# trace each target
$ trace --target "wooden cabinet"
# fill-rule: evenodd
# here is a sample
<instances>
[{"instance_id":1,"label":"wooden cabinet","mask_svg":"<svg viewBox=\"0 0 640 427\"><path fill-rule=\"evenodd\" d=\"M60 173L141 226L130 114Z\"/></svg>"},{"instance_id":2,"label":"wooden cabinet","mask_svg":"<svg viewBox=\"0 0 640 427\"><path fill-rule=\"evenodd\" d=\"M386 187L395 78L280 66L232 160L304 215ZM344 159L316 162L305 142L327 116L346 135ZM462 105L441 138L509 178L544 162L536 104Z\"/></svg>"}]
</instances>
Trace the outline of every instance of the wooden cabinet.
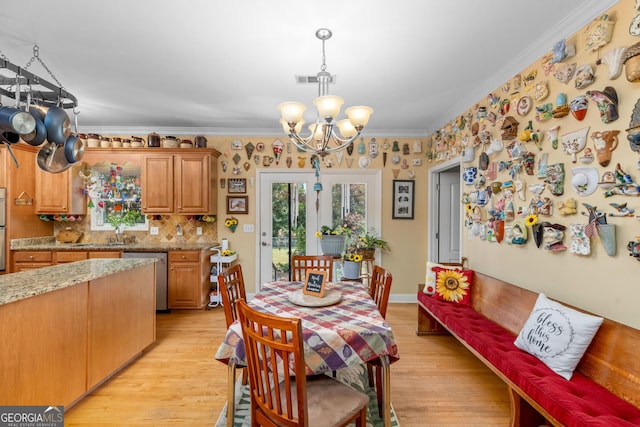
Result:
<instances>
[{"instance_id":1,"label":"wooden cabinet","mask_svg":"<svg viewBox=\"0 0 640 427\"><path fill-rule=\"evenodd\" d=\"M204 307L209 289L208 278L208 263L205 262L205 251L170 251L168 254L168 309L200 309Z\"/></svg>"},{"instance_id":2,"label":"wooden cabinet","mask_svg":"<svg viewBox=\"0 0 640 427\"><path fill-rule=\"evenodd\" d=\"M77 251L65 250L59 251L55 250L53 251L13 251L13 261L12 272L16 272L30 270L54 265L68 263L93 258L121 258L121 251L111 251L107 250L93 251Z\"/></svg>"},{"instance_id":3,"label":"wooden cabinet","mask_svg":"<svg viewBox=\"0 0 640 427\"><path fill-rule=\"evenodd\" d=\"M36 183L35 188L35 197L36 213L41 214L62 214L73 215L86 214L86 206L83 185L79 173L80 166L74 166L66 171L59 173L50 173L37 168L35 172Z\"/></svg>"},{"instance_id":4,"label":"wooden cabinet","mask_svg":"<svg viewBox=\"0 0 640 427\"><path fill-rule=\"evenodd\" d=\"M217 210L217 186L215 181L217 175L216 162L217 156L210 153L194 152L190 153L163 153L145 154L142 166L142 211L148 213L201 214L215 214Z\"/></svg>"},{"instance_id":5,"label":"wooden cabinet","mask_svg":"<svg viewBox=\"0 0 640 427\"><path fill-rule=\"evenodd\" d=\"M0 342L7 344L0 353L0 377L3 383L0 387L0 402L5 405L64 405L66 409L127 364L155 340L155 275L153 263L96 278L42 294L32 296L7 304L0 305ZM71 270L67 273L70 278L80 277ZM33 277L19 279L27 283Z\"/></svg>"},{"instance_id":6,"label":"wooden cabinet","mask_svg":"<svg viewBox=\"0 0 640 427\"><path fill-rule=\"evenodd\" d=\"M87 259L98 258L121 258L121 251L53 251L55 262L55 264L59 264L73 262Z\"/></svg>"},{"instance_id":7,"label":"wooden cabinet","mask_svg":"<svg viewBox=\"0 0 640 427\"><path fill-rule=\"evenodd\" d=\"M30 270L54 265L53 253L50 251L15 251L13 254L13 261L12 272L16 272Z\"/></svg>"},{"instance_id":8,"label":"wooden cabinet","mask_svg":"<svg viewBox=\"0 0 640 427\"><path fill-rule=\"evenodd\" d=\"M90 318L88 334L89 338L87 372L87 388L91 389L122 367L149 345L155 341L155 268L152 263L135 269L96 279L90 281L89 312Z\"/></svg>"}]
</instances>

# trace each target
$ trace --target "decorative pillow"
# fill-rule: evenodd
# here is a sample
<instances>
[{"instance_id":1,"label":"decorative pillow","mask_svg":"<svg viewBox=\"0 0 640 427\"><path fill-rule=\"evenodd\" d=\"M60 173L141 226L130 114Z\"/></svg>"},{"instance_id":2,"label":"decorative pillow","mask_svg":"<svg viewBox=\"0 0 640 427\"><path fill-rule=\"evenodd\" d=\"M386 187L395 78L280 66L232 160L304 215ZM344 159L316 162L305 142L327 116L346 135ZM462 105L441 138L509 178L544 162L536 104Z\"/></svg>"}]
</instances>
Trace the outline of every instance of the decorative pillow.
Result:
<instances>
[{"instance_id":1,"label":"decorative pillow","mask_svg":"<svg viewBox=\"0 0 640 427\"><path fill-rule=\"evenodd\" d=\"M445 266L445 265L429 261L427 261L426 266L426 271L425 286L423 292L429 295L434 295L436 288L436 274L433 270L434 267L453 269L459 269L462 267L450 266Z\"/></svg>"},{"instance_id":2,"label":"decorative pillow","mask_svg":"<svg viewBox=\"0 0 640 427\"><path fill-rule=\"evenodd\" d=\"M569 381L576 367L603 321L603 318L586 314L572 309L550 300L542 292L538 297L535 305L530 315L516 339L514 344L519 348L535 356L555 372Z\"/></svg>"},{"instance_id":3,"label":"decorative pillow","mask_svg":"<svg viewBox=\"0 0 640 427\"><path fill-rule=\"evenodd\" d=\"M470 305L471 287L474 270L456 269L434 267L433 269L436 274L436 278L435 293L432 295L437 299L466 305Z\"/></svg>"}]
</instances>

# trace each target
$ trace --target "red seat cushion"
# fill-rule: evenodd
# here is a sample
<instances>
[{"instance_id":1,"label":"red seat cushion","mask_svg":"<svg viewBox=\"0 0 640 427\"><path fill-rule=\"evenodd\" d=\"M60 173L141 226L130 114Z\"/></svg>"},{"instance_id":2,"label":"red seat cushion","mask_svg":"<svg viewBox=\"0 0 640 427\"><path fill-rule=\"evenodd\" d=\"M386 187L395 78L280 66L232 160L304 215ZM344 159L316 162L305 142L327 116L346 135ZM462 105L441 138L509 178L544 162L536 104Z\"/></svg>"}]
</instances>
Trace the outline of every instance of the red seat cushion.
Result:
<instances>
[{"instance_id":1,"label":"red seat cushion","mask_svg":"<svg viewBox=\"0 0 640 427\"><path fill-rule=\"evenodd\" d=\"M422 292L418 292L418 301L426 307L447 327L511 380L550 414L564 425L573 427L594 426L640 426L640 410L578 372L568 381L555 373L537 358L519 349L514 345L515 337L510 332L484 317L468 306L440 301Z\"/></svg>"}]
</instances>

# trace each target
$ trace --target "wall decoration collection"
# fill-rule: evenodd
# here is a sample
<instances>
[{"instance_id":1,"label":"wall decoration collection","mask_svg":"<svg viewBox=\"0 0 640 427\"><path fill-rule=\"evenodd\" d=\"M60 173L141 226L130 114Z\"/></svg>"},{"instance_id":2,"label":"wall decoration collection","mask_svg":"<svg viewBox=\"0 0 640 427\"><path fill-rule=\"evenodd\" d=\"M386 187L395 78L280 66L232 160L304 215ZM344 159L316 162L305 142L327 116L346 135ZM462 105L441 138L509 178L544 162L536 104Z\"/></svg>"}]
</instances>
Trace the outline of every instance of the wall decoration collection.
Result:
<instances>
[{"instance_id":1,"label":"wall decoration collection","mask_svg":"<svg viewBox=\"0 0 640 427\"><path fill-rule=\"evenodd\" d=\"M627 142L633 153L640 153L640 99L636 100L628 126L620 123L627 111L619 111L621 104L627 105L635 92L628 89L640 83L640 43L610 47L615 21L604 13L570 40L561 40L529 70L517 75L479 103L432 134L426 142L428 162L440 162L462 155L463 202L468 238L520 246L532 239L537 247L552 253L567 251L584 257L591 254L591 238L598 236L606 255L615 256L617 252L616 225L610 219L640 218L636 210L640 208L640 186L634 175L634 167L640 170L640 157L636 157L632 166L628 155L618 154L621 146ZM631 255L640 261L640 231L635 240L626 245ZM595 196L597 201L604 197L609 205L597 207L589 200ZM627 82L618 84L614 81L624 74ZM558 217L570 219L567 224L556 223ZM571 194L565 194L565 186L572 189Z\"/></svg>"}]
</instances>

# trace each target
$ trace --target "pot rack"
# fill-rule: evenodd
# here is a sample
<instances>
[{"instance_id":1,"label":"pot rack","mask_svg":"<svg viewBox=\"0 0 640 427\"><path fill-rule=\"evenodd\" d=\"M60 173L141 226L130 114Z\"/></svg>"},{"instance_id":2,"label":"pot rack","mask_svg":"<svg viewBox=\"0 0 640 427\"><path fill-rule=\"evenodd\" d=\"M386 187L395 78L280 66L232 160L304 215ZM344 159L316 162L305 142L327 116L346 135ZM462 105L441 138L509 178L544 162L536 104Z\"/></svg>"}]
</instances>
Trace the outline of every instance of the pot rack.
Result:
<instances>
[{"instance_id":1,"label":"pot rack","mask_svg":"<svg viewBox=\"0 0 640 427\"><path fill-rule=\"evenodd\" d=\"M33 51L33 56L29 61L25 67L21 67L9 61L4 54L0 53L0 93L19 102L34 103L49 107L52 106L58 106L65 109L75 109L78 105L77 98L66 90L45 64L39 56L39 47L34 44ZM55 84L27 70L28 67L36 60L41 64L55 82Z\"/></svg>"}]
</instances>

